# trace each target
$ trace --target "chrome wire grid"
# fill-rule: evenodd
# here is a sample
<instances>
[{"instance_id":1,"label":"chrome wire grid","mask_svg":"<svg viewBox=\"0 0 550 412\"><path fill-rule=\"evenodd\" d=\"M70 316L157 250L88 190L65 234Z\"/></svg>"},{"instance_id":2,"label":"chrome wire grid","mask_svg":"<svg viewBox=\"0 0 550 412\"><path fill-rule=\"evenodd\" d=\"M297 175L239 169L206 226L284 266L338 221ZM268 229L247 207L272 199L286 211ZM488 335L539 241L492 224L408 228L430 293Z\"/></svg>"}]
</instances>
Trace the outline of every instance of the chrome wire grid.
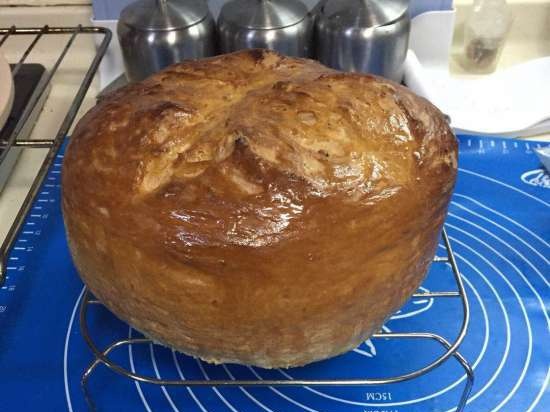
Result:
<instances>
[{"instance_id":1,"label":"chrome wire grid","mask_svg":"<svg viewBox=\"0 0 550 412\"><path fill-rule=\"evenodd\" d=\"M432 332L417 332L395 333L382 331L373 335L370 339L409 339L434 341L438 343L444 348L444 352L430 363L416 370L403 374L385 378L346 379L276 380L172 380L143 375L129 370L114 360L110 356L115 350L132 345L157 344L148 338L132 338L116 340L103 349L98 348L88 326L88 311L91 306L102 306L101 302L93 297L87 289L80 304L80 326L81 334L94 355L94 359L82 375L81 384L89 409L95 412L95 405L88 387L88 382L95 369L102 364L119 374L134 381L162 386L209 387L264 387L275 386L279 387L298 386L360 386L381 385L395 383L413 379L427 373L441 365L451 357L455 358L463 368L466 374L466 383L457 405L457 412L463 411L472 388L474 379L473 371L467 360L459 353L458 349L466 334L470 314L468 301L463 283L447 233L444 229L441 236L448 256L435 256L433 264L449 264L457 287L456 291L435 291L414 293L413 298L452 298L460 300L462 308L462 319L457 338L451 342L444 337Z\"/></svg>"}]
</instances>

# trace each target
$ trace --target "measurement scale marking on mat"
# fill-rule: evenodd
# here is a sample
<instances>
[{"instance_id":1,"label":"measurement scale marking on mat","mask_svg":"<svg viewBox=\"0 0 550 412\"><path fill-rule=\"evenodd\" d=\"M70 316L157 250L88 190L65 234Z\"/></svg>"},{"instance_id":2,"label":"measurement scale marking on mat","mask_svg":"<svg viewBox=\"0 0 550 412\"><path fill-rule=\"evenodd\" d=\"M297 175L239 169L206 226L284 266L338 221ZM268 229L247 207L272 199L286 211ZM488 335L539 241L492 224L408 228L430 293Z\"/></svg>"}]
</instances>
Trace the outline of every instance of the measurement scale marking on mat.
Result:
<instances>
[{"instance_id":1,"label":"measurement scale marking on mat","mask_svg":"<svg viewBox=\"0 0 550 412\"><path fill-rule=\"evenodd\" d=\"M480 139L477 143L478 147L477 154L486 154L486 147L489 146L493 152L499 149L501 154L510 154L511 145L514 150L528 154L533 154L533 148L539 149L546 145L539 142L530 142L526 141L524 142L515 140L509 141L505 140L497 141L493 139ZM474 141L470 138L466 138L466 146L469 148L473 147Z\"/></svg>"},{"instance_id":2,"label":"measurement scale marking on mat","mask_svg":"<svg viewBox=\"0 0 550 412\"><path fill-rule=\"evenodd\" d=\"M25 262L29 259L31 254L36 250L35 245L39 242L39 238L42 234L42 228L44 224L50 217L49 209L56 207L57 200L55 195L60 187L60 180L62 155L56 155L57 161L51 166L47 176L48 183L42 185L47 188L56 189L55 193L49 190L40 190L31 211L27 216L25 222L17 240L9 255L6 270L6 276L5 281L0 290L0 315L9 316L9 306L7 301L11 299L10 295L17 291L17 279L24 274L27 266Z\"/></svg>"}]
</instances>

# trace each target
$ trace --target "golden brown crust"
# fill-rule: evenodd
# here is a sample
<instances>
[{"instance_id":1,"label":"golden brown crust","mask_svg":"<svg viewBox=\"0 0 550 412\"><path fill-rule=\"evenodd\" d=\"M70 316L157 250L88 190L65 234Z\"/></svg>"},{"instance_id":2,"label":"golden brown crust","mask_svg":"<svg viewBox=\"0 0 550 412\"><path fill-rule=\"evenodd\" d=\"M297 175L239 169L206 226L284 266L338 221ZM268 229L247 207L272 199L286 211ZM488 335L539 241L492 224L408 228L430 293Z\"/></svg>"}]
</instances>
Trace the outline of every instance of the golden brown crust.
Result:
<instances>
[{"instance_id":1,"label":"golden brown crust","mask_svg":"<svg viewBox=\"0 0 550 412\"><path fill-rule=\"evenodd\" d=\"M433 255L455 180L457 145L443 115L430 103L401 86L373 76L339 73L310 60L287 58L272 52L253 50L175 65L141 82L109 95L79 122L66 153L63 174L63 207L70 248L84 282L113 312L149 336L185 352L213 362L240 362L267 367L293 366L336 355L361 343L419 287Z\"/></svg>"}]
</instances>

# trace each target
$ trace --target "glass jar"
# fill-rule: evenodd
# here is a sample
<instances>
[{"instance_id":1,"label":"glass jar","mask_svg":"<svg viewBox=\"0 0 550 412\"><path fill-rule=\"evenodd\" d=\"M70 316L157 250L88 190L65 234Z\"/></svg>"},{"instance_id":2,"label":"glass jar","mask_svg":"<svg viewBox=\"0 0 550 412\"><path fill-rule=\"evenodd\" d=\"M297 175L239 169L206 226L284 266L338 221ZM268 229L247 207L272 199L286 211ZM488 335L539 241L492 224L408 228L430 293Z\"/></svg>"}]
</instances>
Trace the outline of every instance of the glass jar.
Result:
<instances>
[{"instance_id":1,"label":"glass jar","mask_svg":"<svg viewBox=\"0 0 550 412\"><path fill-rule=\"evenodd\" d=\"M465 23L464 41L465 65L467 69L476 72L485 73L494 72L512 22L512 17L509 9L506 0L475 0L472 10Z\"/></svg>"}]
</instances>

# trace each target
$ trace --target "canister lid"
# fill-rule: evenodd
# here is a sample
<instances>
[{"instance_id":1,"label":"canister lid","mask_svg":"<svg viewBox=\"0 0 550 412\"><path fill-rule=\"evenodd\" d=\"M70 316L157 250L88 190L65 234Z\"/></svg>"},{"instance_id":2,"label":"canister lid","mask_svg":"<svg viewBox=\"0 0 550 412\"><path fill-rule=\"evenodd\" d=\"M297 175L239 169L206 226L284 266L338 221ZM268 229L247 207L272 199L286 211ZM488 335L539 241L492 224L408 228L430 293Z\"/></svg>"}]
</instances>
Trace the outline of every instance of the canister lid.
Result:
<instances>
[{"instance_id":1,"label":"canister lid","mask_svg":"<svg viewBox=\"0 0 550 412\"><path fill-rule=\"evenodd\" d=\"M341 27L350 27L371 28L382 26L391 23L395 21L408 12L409 0L328 0L321 8L320 16L323 20L328 21Z\"/></svg>"},{"instance_id":2,"label":"canister lid","mask_svg":"<svg viewBox=\"0 0 550 412\"><path fill-rule=\"evenodd\" d=\"M300 0L231 0L224 5L221 10L219 20L239 27L259 30L264 29L276 29L291 26L296 24L303 20L308 14L308 9Z\"/></svg>"},{"instance_id":3,"label":"canister lid","mask_svg":"<svg viewBox=\"0 0 550 412\"><path fill-rule=\"evenodd\" d=\"M205 18L209 12L206 1L202 0L139 0L130 4L122 10L120 17L120 22L140 30L151 31L156 31L180 29L191 26L199 22Z\"/></svg>"}]
</instances>

